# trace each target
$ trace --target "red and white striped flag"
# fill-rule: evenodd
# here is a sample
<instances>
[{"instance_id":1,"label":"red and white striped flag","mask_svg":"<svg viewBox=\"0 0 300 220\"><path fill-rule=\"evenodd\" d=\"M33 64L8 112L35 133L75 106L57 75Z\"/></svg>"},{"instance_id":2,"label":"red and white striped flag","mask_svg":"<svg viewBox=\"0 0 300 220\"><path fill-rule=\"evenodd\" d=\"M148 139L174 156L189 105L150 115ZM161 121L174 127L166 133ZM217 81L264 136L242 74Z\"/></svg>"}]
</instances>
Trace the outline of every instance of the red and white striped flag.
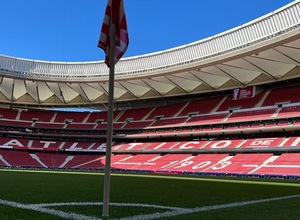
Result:
<instances>
[{"instance_id":1,"label":"red and white striped flag","mask_svg":"<svg viewBox=\"0 0 300 220\"><path fill-rule=\"evenodd\" d=\"M108 0L103 23L100 36L98 43L98 47L104 50L106 55L105 62L109 68L110 66L109 54L110 52L110 37L109 33L110 31L110 27L112 23L116 25L115 48L115 62L116 64L126 51L128 47L129 41L126 19L123 0Z\"/></svg>"}]
</instances>

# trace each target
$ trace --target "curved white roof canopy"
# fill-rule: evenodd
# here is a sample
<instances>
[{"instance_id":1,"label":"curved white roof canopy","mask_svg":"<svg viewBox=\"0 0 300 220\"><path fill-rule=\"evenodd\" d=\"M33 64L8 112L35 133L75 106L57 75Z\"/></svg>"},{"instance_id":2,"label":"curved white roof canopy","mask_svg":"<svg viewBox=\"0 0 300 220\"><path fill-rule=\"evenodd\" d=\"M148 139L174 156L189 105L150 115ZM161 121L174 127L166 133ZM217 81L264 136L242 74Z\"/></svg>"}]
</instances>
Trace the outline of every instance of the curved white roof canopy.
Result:
<instances>
[{"instance_id":1,"label":"curved white roof canopy","mask_svg":"<svg viewBox=\"0 0 300 220\"><path fill-rule=\"evenodd\" d=\"M300 0L297 0L273 12L246 24L200 41L163 51L128 58L120 60L116 66L114 97L116 102L194 94L225 90L252 85L256 85L300 77ZM103 61L97 62L55 62L32 60L4 56L0 56L0 103L39 106L59 106L94 105L107 102L108 96L108 74L109 70Z\"/></svg>"}]
</instances>

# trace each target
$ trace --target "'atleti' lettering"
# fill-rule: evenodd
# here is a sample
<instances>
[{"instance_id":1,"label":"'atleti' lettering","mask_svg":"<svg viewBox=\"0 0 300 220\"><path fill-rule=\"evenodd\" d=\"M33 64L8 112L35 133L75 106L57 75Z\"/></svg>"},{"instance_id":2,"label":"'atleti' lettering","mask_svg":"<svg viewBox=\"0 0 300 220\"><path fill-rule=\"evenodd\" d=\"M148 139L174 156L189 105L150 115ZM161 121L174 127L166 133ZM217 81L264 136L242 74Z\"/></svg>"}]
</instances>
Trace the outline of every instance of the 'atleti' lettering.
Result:
<instances>
[{"instance_id":1,"label":"'atleti' lettering","mask_svg":"<svg viewBox=\"0 0 300 220\"><path fill-rule=\"evenodd\" d=\"M14 139L11 140L3 144L5 146L13 146L24 147L23 144L21 144L18 140Z\"/></svg>"}]
</instances>

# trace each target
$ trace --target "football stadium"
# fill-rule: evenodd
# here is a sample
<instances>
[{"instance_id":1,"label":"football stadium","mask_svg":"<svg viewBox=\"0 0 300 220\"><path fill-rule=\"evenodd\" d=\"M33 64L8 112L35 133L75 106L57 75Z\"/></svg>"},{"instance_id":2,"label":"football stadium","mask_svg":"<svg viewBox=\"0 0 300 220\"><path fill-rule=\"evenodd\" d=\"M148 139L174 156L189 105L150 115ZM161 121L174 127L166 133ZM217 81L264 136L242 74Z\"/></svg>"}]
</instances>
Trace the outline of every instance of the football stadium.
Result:
<instances>
[{"instance_id":1,"label":"football stadium","mask_svg":"<svg viewBox=\"0 0 300 220\"><path fill-rule=\"evenodd\" d=\"M300 189L300 0L296 0L270 13L245 24L210 37L185 45L162 51L119 59L114 68L114 84L110 82L106 61L84 62L52 62L0 55L0 189L0 219L63 219L90 220L101 219L106 171L110 170L109 218L114 219L258 219L299 219ZM106 145L111 126L111 146ZM113 87L113 101L109 98ZM107 167L107 156L111 159Z\"/></svg>"}]
</instances>

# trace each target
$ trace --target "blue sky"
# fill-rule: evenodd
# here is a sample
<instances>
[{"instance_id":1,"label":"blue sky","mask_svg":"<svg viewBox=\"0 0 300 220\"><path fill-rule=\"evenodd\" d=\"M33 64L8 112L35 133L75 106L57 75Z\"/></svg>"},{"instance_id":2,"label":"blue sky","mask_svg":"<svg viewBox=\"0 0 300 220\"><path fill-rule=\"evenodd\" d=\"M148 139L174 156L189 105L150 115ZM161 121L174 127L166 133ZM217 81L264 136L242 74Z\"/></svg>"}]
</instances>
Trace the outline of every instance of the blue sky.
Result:
<instances>
[{"instance_id":1,"label":"blue sky","mask_svg":"<svg viewBox=\"0 0 300 220\"><path fill-rule=\"evenodd\" d=\"M1 9L0 18L0 54L5 55L30 59L69 62L104 60L104 52L96 47L107 1L103 0L0 0ZM293 1L292 0L175 0L124 0L130 39L130 45L124 57L134 56L163 50L189 43L211 36L243 24L273 11Z\"/></svg>"}]
</instances>

